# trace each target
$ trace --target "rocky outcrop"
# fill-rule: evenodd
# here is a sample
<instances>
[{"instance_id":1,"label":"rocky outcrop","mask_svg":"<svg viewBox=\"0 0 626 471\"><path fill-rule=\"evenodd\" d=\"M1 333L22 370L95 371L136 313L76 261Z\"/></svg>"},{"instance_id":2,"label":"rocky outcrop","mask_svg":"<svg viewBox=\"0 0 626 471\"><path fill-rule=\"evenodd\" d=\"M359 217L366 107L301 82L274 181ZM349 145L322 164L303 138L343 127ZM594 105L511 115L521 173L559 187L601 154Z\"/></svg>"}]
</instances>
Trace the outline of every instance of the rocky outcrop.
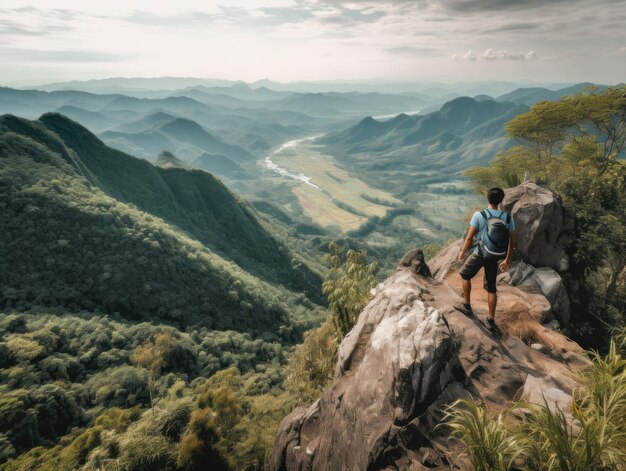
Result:
<instances>
[{"instance_id":1,"label":"rocky outcrop","mask_svg":"<svg viewBox=\"0 0 626 471\"><path fill-rule=\"evenodd\" d=\"M309 410L296 410L288 417L285 437L289 440L273 458L271 469L355 469L383 468L394 462L393 456L411 456L411 460L429 460L441 464L445 463L445 457L437 451L425 434L426 430L432 430L437 423L438 403L445 397L457 397L464 389L465 376L456 353L455 341L442 315L433 307L424 302L430 298L426 285L417 282L418 277L408 268L399 272L378 288L372 301L361 314L359 321L340 346L334 384ZM407 443L419 443L420 447L414 449ZM295 426L298 430L297 436L291 432Z\"/></svg>"},{"instance_id":2,"label":"rocky outcrop","mask_svg":"<svg viewBox=\"0 0 626 471\"><path fill-rule=\"evenodd\" d=\"M571 394L570 368L580 367L585 361L576 345L557 333L542 327L539 319L551 310L545 297L507 285L502 294L506 309L525 315L519 325L503 314L496 319L505 334L504 339L494 337L477 318L468 318L451 307L461 300L456 286L448 281L452 274L459 276L452 264L444 271L447 260L441 257L433 262L434 279L416 274L411 263L405 263L388 279L376 288L372 299L340 346L334 381L331 386L311 407L295 409L281 424L268 470L383 470L468 469L468 464L458 453L458 445L447 439L444 429L436 427L445 406L460 398L473 397L484 402L491 411L499 411L524 393L531 401L542 395L536 391L545 391L561 405ZM478 298L474 309L484 315L486 305ZM539 342L546 350L531 348L530 344ZM536 307L538 300L543 300L543 307ZM524 327L529 331L513 332ZM522 340L523 334L533 337Z\"/></svg>"},{"instance_id":3,"label":"rocky outcrop","mask_svg":"<svg viewBox=\"0 0 626 471\"><path fill-rule=\"evenodd\" d=\"M405 268L409 268L413 273L427 277L432 277L432 272L431 274L430 269L426 263L424 254L421 249L413 249L406 254L400 261L397 269L400 270Z\"/></svg>"},{"instance_id":4,"label":"rocky outcrop","mask_svg":"<svg viewBox=\"0 0 626 471\"><path fill-rule=\"evenodd\" d=\"M426 264L422 251L414 250L403 257L396 272L374 289L372 299L341 344L333 383L310 408L297 408L281 422L268 470L382 470L471 469L460 453L459 444L447 437L445 429L438 426L444 407L457 399L471 397L483 402L490 412L498 412L523 395L530 401L567 409L575 383L571 380L571 372L588 363L579 346L543 324L556 317L563 320L569 311L568 300L558 271L568 268L573 221L551 192L534 184L528 183L507 192L507 202L516 219L520 239L527 237L533 239L521 244L521 258L509 273L500 277L496 322L503 335L495 337L476 317L468 318L451 307L462 301L458 256L462 241L451 244ZM481 289L474 289L472 303L479 318L487 313L487 294ZM544 262L533 267L530 260Z\"/></svg>"},{"instance_id":5,"label":"rocky outcrop","mask_svg":"<svg viewBox=\"0 0 626 471\"><path fill-rule=\"evenodd\" d=\"M510 282L515 286L519 285L537 290L547 298L552 308L553 314L562 326L568 326L570 321L572 305L578 302L578 289L577 276L572 274L571 256L575 237L575 219L573 214L564 207L559 197L549 189L532 182L526 182L516 187L506 190L503 208L512 214L516 223L517 251L519 263L514 263L510 272ZM502 281L507 281L505 276Z\"/></svg>"}]
</instances>

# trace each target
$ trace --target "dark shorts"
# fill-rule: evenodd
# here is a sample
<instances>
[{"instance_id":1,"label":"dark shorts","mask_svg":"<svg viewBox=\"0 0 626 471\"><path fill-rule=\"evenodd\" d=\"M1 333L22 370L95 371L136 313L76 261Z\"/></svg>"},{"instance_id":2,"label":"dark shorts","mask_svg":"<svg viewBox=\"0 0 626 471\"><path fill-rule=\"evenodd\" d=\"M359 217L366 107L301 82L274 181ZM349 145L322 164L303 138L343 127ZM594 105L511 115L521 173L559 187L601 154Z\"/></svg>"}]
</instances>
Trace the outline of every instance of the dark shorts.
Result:
<instances>
[{"instance_id":1,"label":"dark shorts","mask_svg":"<svg viewBox=\"0 0 626 471\"><path fill-rule=\"evenodd\" d=\"M484 268L484 280L483 284L486 291L490 293L496 293L496 279L497 277L499 260L495 259L486 259L480 254L472 253L466 260L460 271L460 274L463 279L468 280L472 279L483 266Z\"/></svg>"}]
</instances>

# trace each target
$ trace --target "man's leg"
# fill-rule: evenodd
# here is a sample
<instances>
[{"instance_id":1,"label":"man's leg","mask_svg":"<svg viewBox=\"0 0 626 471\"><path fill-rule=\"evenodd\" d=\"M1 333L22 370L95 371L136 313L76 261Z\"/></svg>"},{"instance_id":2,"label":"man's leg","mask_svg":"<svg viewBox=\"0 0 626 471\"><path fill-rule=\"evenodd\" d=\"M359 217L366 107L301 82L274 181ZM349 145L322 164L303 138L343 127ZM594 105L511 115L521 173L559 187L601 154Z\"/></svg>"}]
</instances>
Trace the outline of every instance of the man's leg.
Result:
<instances>
[{"instance_id":1,"label":"man's leg","mask_svg":"<svg viewBox=\"0 0 626 471\"><path fill-rule=\"evenodd\" d=\"M462 282L464 299L465 304L471 304L471 279L466 279L462 278Z\"/></svg>"},{"instance_id":2,"label":"man's leg","mask_svg":"<svg viewBox=\"0 0 626 471\"><path fill-rule=\"evenodd\" d=\"M462 283L464 300L464 304L454 307L458 310L466 315L471 316L473 315L473 311L471 307L471 280L482 267L482 258L472 253L466 260L460 271L460 275L462 279Z\"/></svg>"},{"instance_id":3,"label":"man's leg","mask_svg":"<svg viewBox=\"0 0 626 471\"><path fill-rule=\"evenodd\" d=\"M492 292L488 293L488 299L489 315L491 318L495 318L495 313L497 302L497 293L490 293Z\"/></svg>"},{"instance_id":4,"label":"man's leg","mask_svg":"<svg viewBox=\"0 0 626 471\"><path fill-rule=\"evenodd\" d=\"M497 291L496 286L498 266L498 261L489 259L485 261L484 271L484 286L488 294L488 316L486 319L487 325L492 332L499 334L498 328L495 323L495 314L497 302Z\"/></svg>"}]
</instances>

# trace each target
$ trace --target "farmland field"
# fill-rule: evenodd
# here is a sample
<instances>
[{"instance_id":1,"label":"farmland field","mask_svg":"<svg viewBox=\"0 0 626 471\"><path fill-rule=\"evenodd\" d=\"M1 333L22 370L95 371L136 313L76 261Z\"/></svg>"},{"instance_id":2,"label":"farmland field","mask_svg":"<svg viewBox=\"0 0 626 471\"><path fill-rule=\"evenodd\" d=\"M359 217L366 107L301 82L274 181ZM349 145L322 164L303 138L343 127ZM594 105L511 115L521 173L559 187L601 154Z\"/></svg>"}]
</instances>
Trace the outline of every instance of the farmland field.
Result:
<instances>
[{"instance_id":1,"label":"farmland field","mask_svg":"<svg viewBox=\"0 0 626 471\"><path fill-rule=\"evenodd\" d=\"M273 162L293 174L309 177L306 181L302 180L292 190L306 213L315 222L324 227L336 226L343 231L356 229L368 218L374 216L384 216L386 211L403 203L384 190L373 188L335 164L333 158L321 152L320 146L304 141L292 146L286 147L272 155Z\"/></svg>"}]
</instances>

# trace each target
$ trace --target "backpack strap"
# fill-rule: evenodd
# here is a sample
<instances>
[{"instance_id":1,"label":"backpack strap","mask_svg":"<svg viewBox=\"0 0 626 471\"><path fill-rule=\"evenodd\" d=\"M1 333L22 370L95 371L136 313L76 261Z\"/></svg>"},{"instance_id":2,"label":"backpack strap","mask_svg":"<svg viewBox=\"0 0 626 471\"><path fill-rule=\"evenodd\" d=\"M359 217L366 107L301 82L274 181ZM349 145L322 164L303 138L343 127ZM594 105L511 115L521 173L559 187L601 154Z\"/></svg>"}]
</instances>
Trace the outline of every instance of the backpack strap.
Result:
<instances>
[{"instance_id":1,"label":"backpack strap","mask_svg":"<svg viewBox=\"0 0 626 471\"><path fill-rule=\"evenodd\" d=\"M506 219L507 227L510 223L511 215L509 213L505 213L506 215Z\"/></svg>"},{"instance_id":2,"label":"backpack strap","mask_svg":"<svg viewBox=\"0 0 626 471\"><path fill-rule=\"evenodd\" d=\"M486 214L486 210L481 210L483 211L480 211L481 216L484 218L485 222L486 222L488 218Z\"/></svg>"}]
</instances>

